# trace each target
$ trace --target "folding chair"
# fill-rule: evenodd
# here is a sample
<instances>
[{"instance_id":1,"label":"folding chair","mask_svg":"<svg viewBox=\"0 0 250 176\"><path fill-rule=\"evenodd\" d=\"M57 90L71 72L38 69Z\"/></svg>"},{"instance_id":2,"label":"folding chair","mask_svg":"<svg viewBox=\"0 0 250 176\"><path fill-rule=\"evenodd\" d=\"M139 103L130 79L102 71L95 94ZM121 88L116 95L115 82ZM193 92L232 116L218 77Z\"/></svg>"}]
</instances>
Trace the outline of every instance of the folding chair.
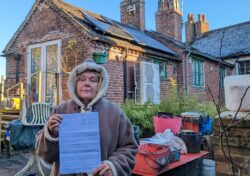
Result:
<instances>
[{"instance_id":1,"label":"folding chair","mask_svg":"<svg viewBox=\"0 0 250 176\"><path fill-rule=\"evenodd\" d=\"M35 102L37 103L32 103L31 107L32 109L32 119L27 119L26 112L27 114L27 111L25 103L23 103L23 110L22 108L23 114L22 118L21 122L22 122L24 126L44 126L47 120L53 109L52 105L48 103L47 103ZM36 162L38 170L38 171L40 174L40 175L44 176L43 170L42 169L41 164L48 169L51 169L51 165L50 165L46 163L41 159L37 156L35 152L32 152L31 156L30 156L29 160L24 168L15 175L16 176L20 176L24 175L24 173L30 169L32 165Z\"/></svg>"}]
</instances>

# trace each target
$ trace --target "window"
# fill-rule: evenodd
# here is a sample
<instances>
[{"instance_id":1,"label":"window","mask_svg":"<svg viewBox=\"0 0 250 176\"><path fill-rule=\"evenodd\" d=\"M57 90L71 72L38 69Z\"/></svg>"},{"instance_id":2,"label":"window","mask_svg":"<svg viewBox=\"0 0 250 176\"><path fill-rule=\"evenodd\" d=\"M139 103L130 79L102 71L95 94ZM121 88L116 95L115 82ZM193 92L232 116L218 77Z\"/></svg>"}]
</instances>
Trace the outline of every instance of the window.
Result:
<instances>
[{"instance_id":1,"label":"window","mask_svg":"<svg viewBox=\"0 0 250 176\"><path fill-rule=\"evenodd\" d=\"M192 62L192 85L197 86L204 86L204 64L202 60L194 59L193 57Z\"/></svg>"},{"instance_id":2,"label":"window","mask_svg":"<svg viewBox=\"0 0 250 176\"><path fill-rule=\"evenodd\" d=\"M61 40L57 40L43 43L36 44L28 46L28 63L27 67L28 79L28 83L30 86L30 94L32 102L44 102L57 103L59 90L59 83L60 81L58 77L59 70L58 64L60 60L59 56L60 56Z\"/></svg>"},{"instance_id":3,"label":"window","mask_svg":"<svg viewBox=\"0 0 250 176\"><path fill-rule=\"evenodd\" d=\"M224 79L226 75L226 72L225 67L220 67L220 88L224 88Z\"/></svg>"},{"instance_id":4,"label":"window","mask_svg":"<svg viewBox=\"0 0 250 176\"><path fill-rule=\"evenodd\" d=\"M167 76L166 63L165 61L157 59L154 59L154 63L160 64L159 65L159 69L160 79L162 80L166 80Z\"/></svg>"},{"instance_id":5,"label":"window","mask_svg":"<svg viewBox=\"0 0 250 176\"><path fill-rule=\"evenodd\" d=\"M239 74L250 74L250 60L246 61L243 61L239 62Z\"/></svg>"}]
</instances>

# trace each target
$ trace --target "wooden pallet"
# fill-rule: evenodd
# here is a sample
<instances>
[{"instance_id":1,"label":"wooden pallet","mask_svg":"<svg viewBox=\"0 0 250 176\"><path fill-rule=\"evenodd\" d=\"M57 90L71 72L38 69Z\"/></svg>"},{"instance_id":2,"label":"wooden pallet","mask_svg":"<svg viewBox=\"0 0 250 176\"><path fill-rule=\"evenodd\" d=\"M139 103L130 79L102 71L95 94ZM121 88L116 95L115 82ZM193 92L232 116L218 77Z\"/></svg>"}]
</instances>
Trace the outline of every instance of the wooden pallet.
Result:
<instances>
[{"instance_id":1,"label":"wooden pallet","mask_svg":"<svg viewBox=\"0 0 250 176\"><path fill-rule=\"evenodd\" d=\"M1 109L0 112L0 150L1 148L1 142L5 134L6 130L6 125L13 120L21 118L20 113L20 111L15 110L11 110Z\"/></svg>"}]
</instances>

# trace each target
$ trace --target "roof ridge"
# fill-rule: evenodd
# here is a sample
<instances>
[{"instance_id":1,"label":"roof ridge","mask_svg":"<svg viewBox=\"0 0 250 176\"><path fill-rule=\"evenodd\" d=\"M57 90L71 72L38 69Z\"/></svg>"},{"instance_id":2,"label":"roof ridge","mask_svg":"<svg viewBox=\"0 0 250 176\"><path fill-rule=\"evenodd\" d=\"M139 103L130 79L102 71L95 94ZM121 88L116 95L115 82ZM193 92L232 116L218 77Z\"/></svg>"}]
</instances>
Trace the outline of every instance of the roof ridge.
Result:
<instances>
[{"instance_id":1,"label":"roof ridge","mask_svg":"<svg viewBox=\"0 0 250 176\"><path fill-rule=\"evenodd\" d=\"M250 25L250 21L245 21L247 22L243 22L241 23L235 24L228 26L227 26L220 28L208 31L203 33L201 37L198 38L202 38L203 35L209 35L210 33L214 33L220 31L231 29L235 27L238 27L248 24Z\"/></svg>"}]
</instances>

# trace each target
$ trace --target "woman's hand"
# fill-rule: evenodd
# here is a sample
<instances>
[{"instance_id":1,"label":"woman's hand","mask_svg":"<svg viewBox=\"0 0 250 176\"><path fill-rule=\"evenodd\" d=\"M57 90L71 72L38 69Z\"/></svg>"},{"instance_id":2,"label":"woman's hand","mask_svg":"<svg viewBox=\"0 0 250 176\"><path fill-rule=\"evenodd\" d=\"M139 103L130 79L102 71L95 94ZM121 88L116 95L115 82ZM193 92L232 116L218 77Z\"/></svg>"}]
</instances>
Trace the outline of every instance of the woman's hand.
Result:
<instances>
[{"instance_id":1,"label":"woman's hand","mask_svg":"<svg viewBox=\"0 0 250 176\"><path fill-rule=\"evenodd\" d=\"M58 127L60 124L62 120L61 116L58 114L53 114L53 115L49 117L47 124L47 126L51 135L54 137L58 137Z\"/></svg>"},{"instance_id":2,"label":"woman's hand","mask_svg":"<svg viewBox=\"0 0 250 176\"><path fill-rule=\"evenodd\" d=\"M93 171L92 175L95 176L113 176L112 171L111 169L107 163L104 163L102 164Z\"/></svg>"}]
</instances>

